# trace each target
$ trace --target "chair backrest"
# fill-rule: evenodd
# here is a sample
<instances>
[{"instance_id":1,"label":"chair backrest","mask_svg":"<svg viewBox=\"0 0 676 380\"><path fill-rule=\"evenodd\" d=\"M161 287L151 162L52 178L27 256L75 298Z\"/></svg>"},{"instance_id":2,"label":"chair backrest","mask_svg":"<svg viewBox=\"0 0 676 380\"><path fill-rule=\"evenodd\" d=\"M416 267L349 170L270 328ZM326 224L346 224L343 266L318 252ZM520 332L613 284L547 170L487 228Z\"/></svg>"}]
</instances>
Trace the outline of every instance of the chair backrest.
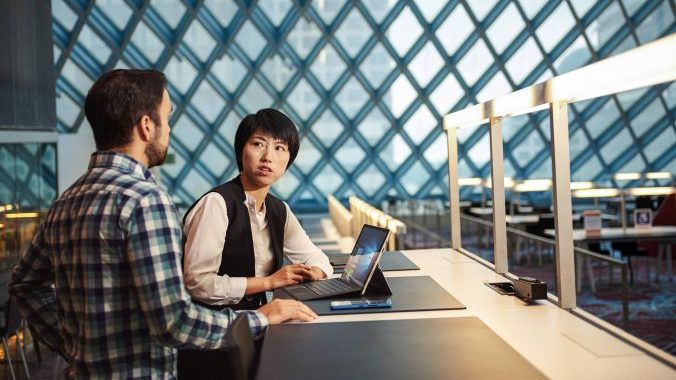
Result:
<instances>
[{"instance_id":1,"label":"chair backrest","mask_svg":"<svg viewBox=\"0 0 676 380\"><path fill-rule=\"evenodd\" d=\"M250 331L248 319L246 314L240 314L229 327L225 337L227 344L229 367L232 373L224 378L230 379L243 380L251 379L255 376L256 362L256 349L253 337Z\"/></svg>"}]
</instances>

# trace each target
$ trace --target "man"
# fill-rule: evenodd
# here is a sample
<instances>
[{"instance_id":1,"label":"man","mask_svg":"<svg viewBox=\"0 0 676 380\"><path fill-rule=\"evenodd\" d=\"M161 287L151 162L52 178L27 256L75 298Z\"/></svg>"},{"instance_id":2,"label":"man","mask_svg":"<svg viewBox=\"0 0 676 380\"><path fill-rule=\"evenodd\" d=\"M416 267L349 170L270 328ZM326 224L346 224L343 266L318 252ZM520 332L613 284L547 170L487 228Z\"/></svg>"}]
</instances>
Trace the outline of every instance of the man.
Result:
<instances>
[{"instance_id":1,"label":"man","mask_svg":"<svg viewBox=\"0 0 676 380\"><path fill-rule=\"evenodd\" d=\"M34 327L38 338L69 361L66 377L173 378L176 371L176 347L213 349L222 348L227 327L236 317L232 310L215 311L193 304L185 290L181 270L181 227L169 196L158 186L148 168L161 164L166 157L170 129L168 123L171 107L164 75L156 71L116 70L104 75L92 86L85 101L85 113L94 133L97 151L92 155L88 171L56 200L27 250L14 270L9 287L24 316ZM276 300L254 311L246 311L254 336L260 336L266 325L294 319L308 322L317 316L303 304Z\"/></svg>"}]
</instances>

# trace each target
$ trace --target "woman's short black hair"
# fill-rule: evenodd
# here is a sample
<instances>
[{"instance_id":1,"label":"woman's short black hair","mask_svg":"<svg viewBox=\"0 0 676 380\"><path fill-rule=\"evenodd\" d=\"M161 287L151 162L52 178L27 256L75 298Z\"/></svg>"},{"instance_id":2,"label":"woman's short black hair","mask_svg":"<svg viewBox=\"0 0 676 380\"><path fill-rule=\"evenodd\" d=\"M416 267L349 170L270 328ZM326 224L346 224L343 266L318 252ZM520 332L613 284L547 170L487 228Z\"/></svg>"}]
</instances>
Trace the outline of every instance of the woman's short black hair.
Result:
<instances>
[{"instance_id":1,"label":"woman's short black hair","mask_svg":"<svg viewBox=\"0 0 676 380\"><path fill-rule=\"evenodd\" d=\"M278 110L268 108L259 110L256 114L251 114L245 117L238 126L235 137L235 150L239 171L243 170L242 158L244 145L255 132L258 132L269 135L276 139L284 141L288 146L290 157L287 168L292 164L296 157L298 152L300 143L298 131L291 119Z\"/></svg>"},{"instance_id":2,"label":"woman's short black hair","mask_svg":"<svg viewBox=\"0 0 676 380\"><path fill-rule=\"evenodd\" d=\"M159 110L166 85L166 79L163 73L152 70L112 70L100 77L93 85L86 96L84 110L92 129L97 149L104 150L125 146L132 141L133 127L146 114L159 128L160 124Z\"/></svg>"}]
</instances>

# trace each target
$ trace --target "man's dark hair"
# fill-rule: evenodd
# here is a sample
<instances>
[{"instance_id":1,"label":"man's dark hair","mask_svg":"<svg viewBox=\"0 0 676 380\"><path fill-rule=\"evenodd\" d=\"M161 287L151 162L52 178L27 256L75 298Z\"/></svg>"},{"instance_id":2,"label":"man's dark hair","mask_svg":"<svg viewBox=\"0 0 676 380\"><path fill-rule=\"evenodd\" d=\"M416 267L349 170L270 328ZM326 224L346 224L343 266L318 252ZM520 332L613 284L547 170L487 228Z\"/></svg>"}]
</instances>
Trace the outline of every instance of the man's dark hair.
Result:
<instances>
[{"instance_id":1,"label":"man's dark hair","mask_svg":"<svg viewBox=\"0 0 676 380\"><path fill-rule=\"evenodd\" d=\"M131 142L133 134L133 126L146 114L159 128L161 120L158 113L166 83L166 79L163 73L152 70L120 70L112 70L100 77L90 89L85 100L85 114L92 128L97 150L107 150L123 146Z\"/></svg>"},{"instance_id":2,"label":"man's dark hair","mask_svg":"<svg viewBox=\"0 0 676 380\"><path fill-rule=\"evenodd\" d=\"M256 114L251 114L245 117L238 126L235 137L235 151L239 170L242 171L243 167L242 161L243 149L246 143L255 132L266 134L285 142L288 146L290 157L287 168L292 164L296 157L298 152L300 143L298 132L292 120L278 110L268 108L259 110Z\"/></svg>"}]
</instances>

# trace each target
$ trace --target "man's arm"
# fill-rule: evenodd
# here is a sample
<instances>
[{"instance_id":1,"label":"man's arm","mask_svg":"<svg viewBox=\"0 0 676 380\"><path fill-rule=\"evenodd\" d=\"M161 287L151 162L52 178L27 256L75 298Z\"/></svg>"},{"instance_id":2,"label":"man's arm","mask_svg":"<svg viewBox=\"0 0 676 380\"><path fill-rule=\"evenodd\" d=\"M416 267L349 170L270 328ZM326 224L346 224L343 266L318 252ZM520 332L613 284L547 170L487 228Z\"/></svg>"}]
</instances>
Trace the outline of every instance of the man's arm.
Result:
<instances>
[{"instance_id":1,"label":"man's arm","mask_svg":"<svg viewBox=\"0 0 676 380\"><path fill-rule=\"evenodd\" d=\"M53 288L54 278L54 273L44 240L44 223L38 229L28 248L14 269L9 285L9 294L14 297L13 302L16 302L23 316L32 326L35 330L38 338L51 349L65 357L63 338L59 332L57 318L55 293Z\"/></svg>"},{"instance_id":2,"label":"man's arm","mask_svg":"<svg viewBox=\"0 0 676 380\"><path fill-rule=\"evenodd\" d=\"M132 270L139 302L153 336L166 345L212 349L221 347L225 344L224 337L228 326L234 319L236 314L230 310L219 312L193 304L184 286L180 263L181 247L181 229L171 202L165 192L160 191L143 197L129 221L127 252ZM261 313L253 311L242 311L248 314L250 326L255 337L261 335L268 323L267 318Z\"/></svg>"}]
</instances>

